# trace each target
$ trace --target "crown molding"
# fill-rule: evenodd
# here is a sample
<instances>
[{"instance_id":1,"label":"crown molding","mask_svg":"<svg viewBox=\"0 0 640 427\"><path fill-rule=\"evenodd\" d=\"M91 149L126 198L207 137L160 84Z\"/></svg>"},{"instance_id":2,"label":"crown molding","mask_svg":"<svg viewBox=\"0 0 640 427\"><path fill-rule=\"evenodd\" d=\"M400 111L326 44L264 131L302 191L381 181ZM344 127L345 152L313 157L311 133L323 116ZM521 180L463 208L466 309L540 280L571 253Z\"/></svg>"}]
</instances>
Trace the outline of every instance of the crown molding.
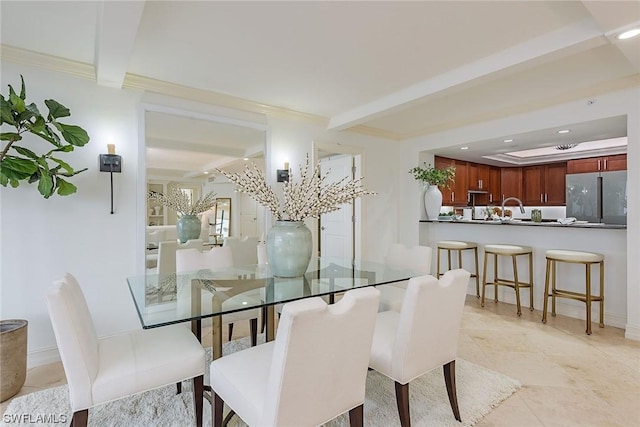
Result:
<instances>
[{"instance_id":1,"label":"crown molding","mask_svg":"<svg viewBox=\"0 0 640 427\"><path fill-rule=\"evenodd\" d=\"M329 119L315 115L281 107L273 106L224 94L158 80L138 75L131 74L127 74L124 81L123 87L148 91L170 96L206 103L248 112L262 114L271 117L284 118L309 121L320 124L328 125Z\"/></svg>"},{"instance_id":2,"label":"crown molding","mask_svg":"<svg viewBox=\"0 0 640 427\"><path fill-rule=\"evenodd\" d=\"M261 114L271 117L308 121L327 126L330 119L321 116L261 103L211 91L185 86L127 73L124 80L123 87L156 93L235 109L248 112ZM96 81L96 75L94 65L27 50L17 48L2 44L0 48L0 55L2 59L10 62L58 72L86 79Z\"/></svg>"},{"instance_id":3,"label":"crown molding","mask_svg":"<svg viewBox=\"0 0 640 427\"><path fill-rule=\"evenodd\" d=\"M363 125L357 125L352 127L344 129L343 131L353 132L369 136L377 137L386 139L390 140L399 141L406 139L406 137L402 134L395 132L377 128Z\"/></svg>"},{"instance_id":4,"label":"crown molding","mask_svg":"<svg viewBox=\"0 0 640 427\"><path fill-rule=\"evenodd\" d=\"M0 47L0 55L3 60L15 63L67 74L77 77L92 80L96 79L95 69L93 65L36 52L28 50L20 49L10 46L2 44Z\"/></svg>"}]
</instances>

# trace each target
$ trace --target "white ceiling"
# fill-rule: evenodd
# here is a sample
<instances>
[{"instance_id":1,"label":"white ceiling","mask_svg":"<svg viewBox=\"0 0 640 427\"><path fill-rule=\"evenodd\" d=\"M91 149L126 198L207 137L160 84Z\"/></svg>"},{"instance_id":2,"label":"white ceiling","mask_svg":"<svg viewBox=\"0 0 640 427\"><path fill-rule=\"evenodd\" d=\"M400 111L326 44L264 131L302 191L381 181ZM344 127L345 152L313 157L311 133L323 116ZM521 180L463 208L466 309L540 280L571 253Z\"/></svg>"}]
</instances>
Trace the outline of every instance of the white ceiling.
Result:
<instances>
[{"instance_id":1,"label":"white ceiling","mask_svg":"<svg viewBox=\"0 0 640 427\"><path fill-rule=\"evenodd\" d=\"M578 99L596 99L601 94L640 84L640 37L622 41L614 38L621 30L640 25L640 2L636 1L330 1L255 1L134 1L120 2L4 1L0 2L2 58L17 61L29 54L44 63L51 56L94 66L97 83L116 87L131 85L158 91L158 81L180 85L227 100L243 100L234 106L256 112L269 108L281 112L302 112L324 121L328 128L364 132L399 140ZM25 15L33 25L25 32Z\"/></svg>"}]
</instances>

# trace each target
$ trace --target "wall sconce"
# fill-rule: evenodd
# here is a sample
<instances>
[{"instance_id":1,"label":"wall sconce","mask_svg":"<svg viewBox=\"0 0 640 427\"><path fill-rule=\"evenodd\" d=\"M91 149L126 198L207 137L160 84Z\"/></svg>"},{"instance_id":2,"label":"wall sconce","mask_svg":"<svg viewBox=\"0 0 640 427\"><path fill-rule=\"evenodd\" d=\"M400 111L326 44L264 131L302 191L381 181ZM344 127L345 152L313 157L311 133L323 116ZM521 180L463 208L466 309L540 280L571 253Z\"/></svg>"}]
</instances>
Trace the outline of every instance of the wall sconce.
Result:
<instances>
[{"instance_id":1,"label":"wall sconce","mask_svg":"<svg viewBox=\"0 0 640 427\"><path fill-rule=\"evenodd\" d=\"M107 144L108 154L99 154L99 168L100 172L110 172L111 196L111 209L110 213L113 214L114 213L113 204L113 173L121 173L122 160L120 155L115 155L115 144Z\"/></svg>"},{"instance_id":2,"label":"wall sconce","mask_svg":"<svg viewBox=\"0 0 640 427\"><path fill-rule=\"evenodd\" d=\"M289 180L289 162L285 162L284 165L284 169L278 169L277 172L277 182L288 182Z\"/></svg>"}]
</instances>

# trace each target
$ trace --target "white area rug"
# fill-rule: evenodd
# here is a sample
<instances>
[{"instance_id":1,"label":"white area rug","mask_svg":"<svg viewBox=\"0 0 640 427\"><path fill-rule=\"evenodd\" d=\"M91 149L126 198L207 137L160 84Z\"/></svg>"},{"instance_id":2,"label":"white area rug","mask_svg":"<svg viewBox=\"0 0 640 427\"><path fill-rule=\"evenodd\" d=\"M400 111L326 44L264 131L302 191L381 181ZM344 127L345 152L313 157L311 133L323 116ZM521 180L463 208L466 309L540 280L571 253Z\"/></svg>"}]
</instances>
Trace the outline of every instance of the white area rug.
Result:
<instances>
[{"instance_id":1,"label":"white area rug","mask_svg":"<svg viewBox=\"0 0 640 427\"><path fill-rule=\"evenodd\" d=\"M519 382L501 374L458 358L456 365L456 377L458 400L463 424L458 423L453 416L447 396L442 369L437 369L410 383L410 405L412 426L470 426L474 424L510 395L520 388ZM89 410L89 426L174 426L179 427L195 425L189 384L186 384L181 395L176 395L176 385L166 387L99 406ZM20 423L59 426L61 422L68 425L71 415L67 386L60 386L16 398L11 402L2 418L2 427ZM382 427L399 426L393 381L373 371L369 371L366 389L366 400L364 410L364 425ZM248 337L224 344L224 353L230 353L249 346ZM349 426L348 413L326 424L332 427ZM204 411L205 425L211 425L210 407L205 400ZM245 425L236 415L228 425L236 427Z\"/></svg>"}]
</instances>

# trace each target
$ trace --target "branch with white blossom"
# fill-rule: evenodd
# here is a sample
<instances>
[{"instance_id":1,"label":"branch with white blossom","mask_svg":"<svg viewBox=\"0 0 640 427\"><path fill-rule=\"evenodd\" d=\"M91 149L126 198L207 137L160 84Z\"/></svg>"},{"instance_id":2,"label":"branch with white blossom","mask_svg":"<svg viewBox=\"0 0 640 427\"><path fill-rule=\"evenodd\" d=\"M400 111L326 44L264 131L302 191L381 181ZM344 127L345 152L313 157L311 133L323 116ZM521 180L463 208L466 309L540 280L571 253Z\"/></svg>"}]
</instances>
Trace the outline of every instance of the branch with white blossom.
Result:
<instances>
[{"instance_id":1,"label":"branch with white blossom","mask_svg":"<svg viewBox=\"0 0 640 427\"><path fill-rule=\"evenodd\" d=\"M148 200L154 201L177 211L181 216L188 215L195 215L207 211L216 204L216 193L212 192L207 193L205 196L192 202L184 192L178 188L173 188L170 194L166 195L167 194L151 191L147 195Z\"/></svg>"},{"instance_id":2,"label":"branch with white blossom","mask_svg":"<svg viewBox=\"0 0 640 427\"><path fill-rule=\"evenodd\" d=\"M366 195L373 195L377 193L365 190L362 186L362 178L351 180L347 177L332 183L326 183L329 175L329 170L321 177L319 163L311 171L308 154L304 167L300 166L300 179L296 182L294 174L290 172L289 179L283 186L283 204L281 209L280 203L274 191L267 183L263 172L254 164L253 170L246 166L244 173L228 173L219 169L217 170L238 186L237 190L247 194L259 203L267 207L278 220L301 221L309 217L317 218L322 214L338 210L344 204L353 202L356 198Z\"/></svg>"},{"instance_id":3,"label":"branch with white blossom","mask_svg":"<svg viewBox=\"0 0 640 427\"><path fill-rule=\"evenodd\" d=\"M283 218L279 208L279 202L277 197L272 188L268 186L263 172L253 163L253 170L249 165L245 165L245 171L241 173L229 173L219 169L216 170L237 185L237 191L247 194L254 200L260 204L268 208L273 215L279 220Z\"/></svg>"}]
</instances>

